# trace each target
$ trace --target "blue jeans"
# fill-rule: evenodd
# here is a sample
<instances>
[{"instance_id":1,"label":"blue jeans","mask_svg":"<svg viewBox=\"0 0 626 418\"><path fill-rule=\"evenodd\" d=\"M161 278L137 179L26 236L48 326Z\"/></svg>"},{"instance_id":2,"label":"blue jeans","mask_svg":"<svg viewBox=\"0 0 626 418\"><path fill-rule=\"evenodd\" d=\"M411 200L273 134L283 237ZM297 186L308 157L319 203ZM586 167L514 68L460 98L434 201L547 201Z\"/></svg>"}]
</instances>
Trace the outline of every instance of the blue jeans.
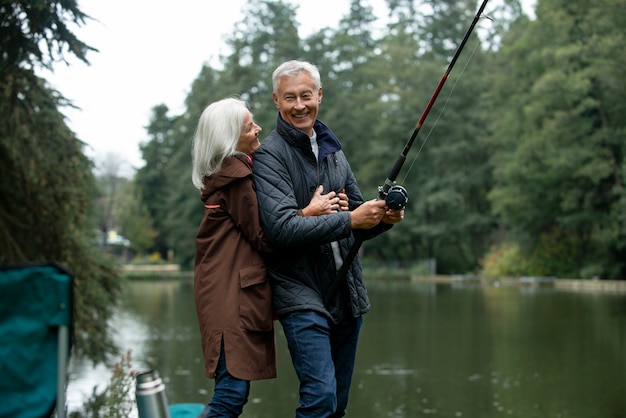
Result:
<instances>
[{"instance_id":1,"label":"blue jeans","mask_svg":"<svg viewBox=\"0 0 626 418\"><path fill-rule=\"evenodd\" d=\"M204 418L231 417L238 417L242 414L244 405L247 403L250 390L250 382L245 380L238 379L230 375L226 369L226 363L223 342L221 352L217 367L215 381L215 386L213 396L208 406L208 413Z\"/></svg>"},{"instance_id":2,"label":"blue jeans","mask_svg":"<svg viewBox=\"0 0 626 418\"><path fill-rule=\"evenodd\" d=\"M340 324L334 324L324 316L314 311L301 311L289 314L280 319L288 343L293 365L300 382L299 397L300 406L296 409L296 418L312 417L316 418L343 417L346 410L354 367L359 333L362 323L362 317L354 318L346 313Z\"/></svg>"}]
</instances>

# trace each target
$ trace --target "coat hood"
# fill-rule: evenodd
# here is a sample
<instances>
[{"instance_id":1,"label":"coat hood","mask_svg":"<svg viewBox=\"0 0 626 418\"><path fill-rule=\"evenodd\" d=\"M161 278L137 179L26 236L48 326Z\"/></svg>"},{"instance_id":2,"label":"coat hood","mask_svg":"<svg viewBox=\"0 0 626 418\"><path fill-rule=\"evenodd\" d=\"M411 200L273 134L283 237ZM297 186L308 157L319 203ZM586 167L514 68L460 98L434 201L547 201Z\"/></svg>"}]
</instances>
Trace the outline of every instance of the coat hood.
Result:
<instances>
[{"instance_id":1,"label":"coat hood","mask_svg":"<svg viewBox=\"0 0 626 418\"><path fill-rule=\"evenodd\" d=\"M252 157L242 154L240 155L232 156L224 160L222 167L218 172L204 178L203 188L201 194L201 201L205 203L209 196L210 196L218 190L232 183L248 176L252 176L251 165Z\"/></svg>"}]
</instances>

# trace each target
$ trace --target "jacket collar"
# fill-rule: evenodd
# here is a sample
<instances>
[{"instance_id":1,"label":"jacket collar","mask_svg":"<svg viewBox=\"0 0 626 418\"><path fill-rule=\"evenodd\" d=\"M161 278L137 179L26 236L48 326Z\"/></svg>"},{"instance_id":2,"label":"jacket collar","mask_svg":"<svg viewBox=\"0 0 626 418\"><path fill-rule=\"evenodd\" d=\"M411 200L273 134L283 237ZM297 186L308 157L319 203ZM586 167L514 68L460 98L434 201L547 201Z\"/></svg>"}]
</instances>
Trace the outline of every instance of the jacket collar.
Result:
<instances>
[{"instance_id":1,"label":"jacket collar","mask_svg":"<svg viewBox=\"0 0 626 418\"><path fill-rule=\"evenodd\" d=\"M315 120L314 129L317 135L317 140L319 148L319 154L318 161L322 161L329 154L340 151L342 148L341 144L335 135L325 124L318 120ZM300 130L289 124L283 119L279 112L277 119L276 130L281 137L292 146L297 148L301 148L312 152L308 135Z\"/></svg>"}]
</instances>

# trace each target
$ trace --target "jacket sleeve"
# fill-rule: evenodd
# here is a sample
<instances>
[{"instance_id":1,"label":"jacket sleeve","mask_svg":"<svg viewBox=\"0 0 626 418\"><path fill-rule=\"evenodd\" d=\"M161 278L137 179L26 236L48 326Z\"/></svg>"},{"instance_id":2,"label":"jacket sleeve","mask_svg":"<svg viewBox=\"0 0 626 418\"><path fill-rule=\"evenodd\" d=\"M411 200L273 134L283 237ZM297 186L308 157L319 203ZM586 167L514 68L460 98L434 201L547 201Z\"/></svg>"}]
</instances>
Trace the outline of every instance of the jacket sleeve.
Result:
<instances>
[{"instance_id":1,"label":"jacket sleeve","mask_svg":"<svg viewBox=\"0 0 626 418\"><path fill-rule=\"evenodd\" d=\"M233 221L245 238L258 251L264 253L271 253L272 249L260 225L258 206L254 185L251 176L249 176L233 183L228 189L228 196L225 197L228 204L228 212Z\"/></svg>"},{"instance_id":2,"label":"jacket sleeve","mask_svg":"<svg viewBox=\"0 0 626 418\"><path fill-rule=\"evenodd\" d=\"M355 209L359 206L366 200L374 199L377 196L371 196L370 198L364 199L350 166L342 152L340 152L342 162L347 168L346 178L347 178L345 189L348 197L349 209L351 211ZM371 239L392 228L393 225L381 223L373 228L367 229L361 229L353 230L354 236L363 241Z\"/></svg>"},{"instance_id":3,"label":"jacket sleeve","mask_svg":"<svg viewBox=\"0 0 626 418\"><path fill-rule=\"evenodd\" d=\"M255 152L253 168L261 224L271 244L278 248L288 248L293 249L297 247L327 243L351 236L350 214L346 212L340 212L328 215L307 217L299 216L297 211L300 207L296 198L295 189L308 186L302 180L306 174L299 171L292 160L294 150L282 149L278 147L262 147ZM312 189L310 196L314 193Z\"/></svg>"},{"instance_id":4,"label":"jacket sleeve","mask_svg":"<svg viewBox=\"0 0 626 418\"><path fill-rule=\"evenodd\" d=\"M355 209L363 203L364 199L359 188L355 177L342 151L340 155L343 162L346 168L346 178L345 191L348 197L349 210L351 211Z\"/></svg>"}]
</instances>

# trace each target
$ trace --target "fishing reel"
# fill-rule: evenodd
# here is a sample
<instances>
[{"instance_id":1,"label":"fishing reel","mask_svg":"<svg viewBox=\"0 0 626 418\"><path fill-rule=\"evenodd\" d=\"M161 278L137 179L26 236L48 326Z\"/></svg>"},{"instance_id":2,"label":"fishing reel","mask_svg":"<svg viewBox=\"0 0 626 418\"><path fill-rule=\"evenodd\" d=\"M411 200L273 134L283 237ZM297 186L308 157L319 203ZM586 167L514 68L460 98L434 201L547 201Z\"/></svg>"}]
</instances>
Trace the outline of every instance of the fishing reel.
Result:
<instances>
[{"instance_id":1,"label":"fishing reel","mask_svg":"<svg viewBox=\"0 0 626 418\"><path fill-rule=\"evenodd\" d=\"M403 186L398 185L394 183L387 192L384 192L383 186L379 187L379 194L383 195L389 209L394 210L399 210L404 209L408 201L408 194L406 190Z\"/></svg>"}]
</instances>

